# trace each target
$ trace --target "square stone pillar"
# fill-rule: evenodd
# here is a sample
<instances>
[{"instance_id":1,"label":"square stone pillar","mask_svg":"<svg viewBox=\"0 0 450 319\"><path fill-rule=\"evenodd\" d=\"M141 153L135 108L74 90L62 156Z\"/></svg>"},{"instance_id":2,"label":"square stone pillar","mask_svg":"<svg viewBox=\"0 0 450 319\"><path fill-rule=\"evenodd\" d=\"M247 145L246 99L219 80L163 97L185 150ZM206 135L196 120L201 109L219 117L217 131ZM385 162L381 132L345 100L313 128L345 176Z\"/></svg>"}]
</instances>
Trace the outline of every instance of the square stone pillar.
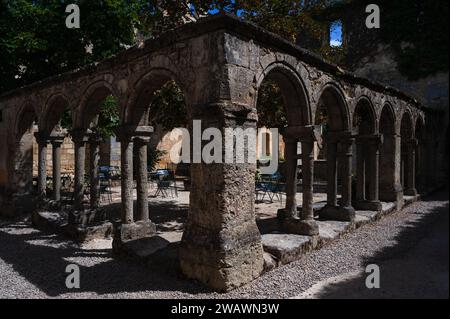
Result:
<instances>
[{"instance_id":1,"label":"square stone pillar","mask_svg":"<svg viewBox=\"0 0 450 319\"><path fill-rule=\"evenodd\" d=\"M392 135L383 135L383 151L380 157L380 169L383 173L379 175L380 180L379 187L379 197L381 201L390 202L395 202L398 210L402 208L404 203L403 196L403 188L401 184L401 137L397 134Z\"/></svg>"},{"instance_id":2,"label":"square stone pillar","mask_svg":"<svg viewBox=\"0 0 450 319\"><path fill-rule=\"evenodd\" d=\"M416 155L416 150L418 146L418 139L411 139L406 146L406 160L407 164L406 179L406 185L405 183L406 189L404 194L410 196L417 196L418 194L416 187L416 169L415 165Z\"/></svg>"},{"instance_id":3,"label":"square stone pillar","mask_svg":"<svg viewBox=\"0 0 450 319\"><path fill-rule=\"evenodd\" d=\"M182 272L189 278L197 280L218 291L227 291L245 284L260 276L263 270L263 250L260 233L256 224L254 207L255 197L255 185L256 163L237 163L234 153L230 162L212 163L208 164L202 161L191 163L191 174L192 184L190 198L190 207L188 220L184 230L180 252L180 260ZM236 121L232 118L224 118L220 114L212 114L208 117L195 117L202 120L202 129L217 127L222 133L222 152L225 153L226 146L225 139L225 129L247 128L256 129L256 121L243 120ZM201 110L223 110L229 106L221 104L211 104L206 106ZM192 133L191 144L200 143L198 134ZM194 159L200 154L193 152ZM197 131L191 127L192 132Z\"/></svg>"}]
</instances>

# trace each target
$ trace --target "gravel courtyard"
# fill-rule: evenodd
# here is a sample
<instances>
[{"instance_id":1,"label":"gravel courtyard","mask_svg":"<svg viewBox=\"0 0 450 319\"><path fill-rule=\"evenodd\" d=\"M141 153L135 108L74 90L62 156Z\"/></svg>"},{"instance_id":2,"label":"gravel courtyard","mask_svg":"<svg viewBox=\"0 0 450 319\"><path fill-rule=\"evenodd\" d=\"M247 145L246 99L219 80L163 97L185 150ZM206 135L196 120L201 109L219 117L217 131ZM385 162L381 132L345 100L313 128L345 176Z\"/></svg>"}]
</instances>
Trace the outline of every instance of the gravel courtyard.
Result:
<instances>
[{"instance_id":1,"label":"gravel courtyard","mask_svg":"<svg viewBox=\"0 0 450 319\"><path fill-rule=\"evenodd\" d=\"M401 212L390 215L373 224L364 226L319 250L306 255L303 259L267 273L249 285L226 294L218 294L210 291L194 282L184 279L179 273L176 258L161 256L160 263L145 265L127 261L112 260L109 249L105 248L100 242L81 247L54 235L46 234L33 229L25 222L0 222L0 298L341 298L375 297L388 298L405 297L414 298L429 297L448 298L448 242L449 210L448 191L444 191L413 205ZM70 290L65 287L66 266L72 263L79 264L81 272L81 289ZM365 267L369 264L378 264L381 274L381 288L372 290L365 288Z\"/></svg>"}]
</instances>

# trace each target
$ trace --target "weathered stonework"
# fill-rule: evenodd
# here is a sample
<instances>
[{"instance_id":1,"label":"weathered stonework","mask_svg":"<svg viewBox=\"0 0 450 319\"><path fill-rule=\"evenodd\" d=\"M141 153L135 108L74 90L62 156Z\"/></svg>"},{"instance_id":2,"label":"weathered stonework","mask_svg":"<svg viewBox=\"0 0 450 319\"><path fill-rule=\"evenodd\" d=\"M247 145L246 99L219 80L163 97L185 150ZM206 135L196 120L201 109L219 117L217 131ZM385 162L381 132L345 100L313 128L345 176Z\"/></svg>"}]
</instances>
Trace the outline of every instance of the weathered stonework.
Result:
<instances>
[{"instance_id":1,"label":"weathered stonework","mask_svg":"<svg viewBox=\"0 0 450 319\"><path fill-rule=\"evenodd\" d=\"M316 236L318 228L315 222L312 203L313 145L323 139L312 131L317 108L323 104L330 115L332 136L328 139L329 167L328 200L333 214L321 213L322 217L351 221L355 218L352 203L352 149L355 139L351 132L355 110L362 98L368 100L373 113L374 134L381 134L387 143L380 153L382 169L390 167L387 178L380 177L380 196L402 202L401 173L402 123L409 122L411 135L408 140L413 139L416 123L425 121L425 108L408 96L396 90L351 74L286 41L253 25L226 15L218 15L177 29L158 39L147 41L144 47L130 49L107 61L46 80L0 96L0 104L4 119L0 126L0 144L4 150L0 154L0 210L14 211L17 206L16 195L30 195L29 182L32 176L29 166L29 143L25 143L24 137L31 141L30 129L34 118L38 119L40 143L39 194L45 198L44 181L46 173L46 135L52 132L54 126L47 115L67 104L72 109L74 129L71 135L75 145L75 212L83 214L86 209L83 200L86 149L97 155L98 147L90 147L89 128L98 111L98 103L112 93L120 105L121 125L118 139L121 145L122 219L115 236L115 250L121 250L126 242L154 236L154 226L148 218L144 177L138 176L138 220L135 220L132 193L133 185L133 148L139 148L138 175L145 171L142 133L148 126L149 102L154 92L170 80L175 80L185 94L190 122L201 119L203 128L256 128L258 88L269 77L278 83L285 99L288 126L293 129L290 139L303 144L302 154L298 154L298 148L292 148L287 163L294 163L300 155L305 163L304 202L300 214L294 196L289 196L284 223L286 232ZM203 164L191 164L191 192L189 214L180 250L180 264L184 274L220 291L226 291L250 282L264 271L263 244L255 221L254 188L256 164ZM295 165L287 166L290 193L296 191ZM342 172L342 198L338 200L337 171ZM409 171L408 187L412 191L414 171ZM368 176L378 176L376 164ZM372 189L370 200L377 201L377 193ZM413 166L409 156L409 168ZM94 166L99 164L96 156Z\"/></svg>"}]
</instances>

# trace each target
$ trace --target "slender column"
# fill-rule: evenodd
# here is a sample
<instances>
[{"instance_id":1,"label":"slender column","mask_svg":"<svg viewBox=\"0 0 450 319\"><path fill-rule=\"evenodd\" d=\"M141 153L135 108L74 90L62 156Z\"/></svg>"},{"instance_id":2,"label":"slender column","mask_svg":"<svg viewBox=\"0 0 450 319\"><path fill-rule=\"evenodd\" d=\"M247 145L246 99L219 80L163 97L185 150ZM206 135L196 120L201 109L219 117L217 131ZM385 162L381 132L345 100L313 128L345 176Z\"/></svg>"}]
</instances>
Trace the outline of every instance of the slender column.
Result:
<instances>
[{"instance_id":1,"label":"slender column","mask_svg":"<svg viewBox=\"0 0 450 319\"><path fill-rule=\"evenodd\" d=\"M56 201L60 201L61 197L61 145L63 144L63 140L54 140L51 142L52 146L53 176L53 199Z\"/></svg>"},{"instance_id":2,"label":"slender column","mask_svg":"<svg viewBox=\"0 0 450 319\"><path fill-rule=\"evenodd\" d=\"M339 155L342 166L343 177L342 180L342 200L341 205L346 208L348 207L352 207L352 151L352 147L354 140L353 138L349 138L340 141L341 147L342 147L341 151Z\"/></svg>"},{"instance_id":3,"label":"slender column","mask_svg":"<svg viewBox=\"0 0 450 319\"><path fill-rule=\"evenodd\" d=\"M331 207L337 207L337 143L328 139L327 146L327 175L328 179L327 186L327 205Z\"/></svg>"},{"instance_id":4,"label":"slender column","mask_svg":"<svg viewBox=\"0 0 450 319\"><path fill-rule=\"evenodd\" d=\"M411 196L416 196L417 194L416 186L415 181L415 175L416 171L415 166L415 155L416 149L418 144L416 139L412 139L414 140L409 141L406 148L407 151L406 156L407 170L405 173L407 178L406 179L406 189L405 194Z\"/></svg>"},{"instance_id":5,"label":"slender column","mask_svg":"<svg viewBox=\"0 0 450 319\"><path fill-rule=\"evenodd\" d=\"M85 131L81 130L76 131L72 132L72 138L74 143L75 153L75 175L74 198L74 207L76 211L84 211L84 206L83 204L85 188L84 186L85 178L85 166L86 148L87 136Z\"/></svg>"},{"instance_id":6,"label":"slender column","mask_svg":"<svg viewBox=\"0 0 450 319\"><path fill-rule=\"evenodd\" d=\"M133 211L133 142L130 136L122 136L120 141L121 145L121 185L122 207L122 224L130 224L134 222Z\"/></svg>"},{"instance_id":7,"label":"slender column","mask_svg":"<svg viewBox=\"0 0 450 319\"><path fill-rule=\"evenodd\" d=\"M89 159L90 161L89 169L90 167L90 203L91 209L97 209L100 205L100 185L99 172L100 150L100 145L101 139L96 135L92 135L89 140L90 155Z\"/></svg>"},{"instance_id":8,"label":"slender column","mask_svg":"<svg viewBox=\"0 0 450 319\"><path fill-rule=\"evenodd\" d=\"M37 142L38 142L38 197L42 199L46 198L47 180L46 160L47 154L47 148L48 140L41 137L42 138L39 138Z\"/></svg>"},{"instance_id":9,"label":"slender column","mask_svg":"<svg viewBox=\"0 0 450 319\"><path fill-rule=\"evenodd\" d=\"M137 185L137 219L144 222L149 221L148 194L148 180L147 157L147 153L148 143L151 141L147 138L135 138L135 145L138 150Z\"/></svg>"},{"instance_id":10,"label":"slender column","mask_svg":"<svg viewBox=\"0 0 450 319\"><path fill-rule=\"evenodd\" d=\"M298 167L297 162L297 140L292 138L286 138L286 161L287 165L286 180L286 218L296 218L298 214L297 213L297 200L296 202L297 184Z\"/></svg>"},{"instance_id":11,"label":"slender column","mask_svg":"<svg viewBox=\"0 0 450 319\"><path fill-rule=\"evenodd\" d=\"M369 185L368 200L374 202L378 202L379 200L379 149L382 142L382 137L377 135L376 139L369 141L369 155L368 159L369 173Z\"/></svg>"},{"instance_id":12,"label":"slender column","mask_svg":"<svg viewBox=\"0 0 450 319\"><path fill-rule=\"evenodd\" d=\"M357 164L356 162L357 170L356 168L357 174L357 181L356 196L356 200L359 202L366 200L366 196L365 192L366 186L366 155L364 151L364 141L360 140L357 140L356 146L357 150L357 160L356 158Z\"/></svg>"},{"instance_id":13,"label":"slender column","mask_svg":"<svg viewBox=\"0 0 450 319\"><path fill-rule=\"evenodd\" d=\"M313 149L314 145L314 140L310 139L305 139L301 141L302 145L302 179L303 199L301 219L303 220L310 221L314 220L313 201L314 163Z\"/></svg>"}]
</instances>

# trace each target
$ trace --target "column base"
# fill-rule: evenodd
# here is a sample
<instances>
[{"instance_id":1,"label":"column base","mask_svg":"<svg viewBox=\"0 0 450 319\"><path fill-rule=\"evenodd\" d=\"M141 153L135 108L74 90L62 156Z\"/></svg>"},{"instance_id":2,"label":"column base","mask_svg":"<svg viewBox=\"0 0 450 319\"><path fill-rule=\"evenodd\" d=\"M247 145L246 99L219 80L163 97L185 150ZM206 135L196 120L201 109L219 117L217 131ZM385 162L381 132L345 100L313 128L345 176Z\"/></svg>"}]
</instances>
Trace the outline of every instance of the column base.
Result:
<instances>
[{"instance_id":1,"label":"column base","mask_svg":"<svg viewBox=\"0 0 450 319\"><path fill-rule=\"evenodd\" d=\"M246 284L259 277L262 273L264 269L263 247L261 241L261 236L255 222L252 220L221 231L214 229L208 229L199 225L194 224L186 225L180 249L180 264L183 274L187 277L191 279L197 280L215 290L221 292L226 292Z\"/></svg>"},{"instance_id":2,"label":"column base","mask_svg":"<svg viewBox=\"0 0 450 319\"><path fill-rule=\"evenodd\" d=\"M330 206L328 205L326 206L320 210L319 215L321 219L330 220L342 221L347 222L353 222L355 218L355 211L353 207L352 207Z\"/></svg>"},{"instance_id":3,"label":"column base","mask_svg":"<svg viewBox=\"0 0 450 319\"><path fill-rule=\"evenodd\" d=\"M134 223L128 224L121 224L115 225L114 229L113 250L113 254L118 255L122 255L126 253L124 250L124 244L136 240L152 237L156 235L156 225L150 221L139 221Z\"/></svg>"},{"instance_id":4,"label":"column base","mask_svg":"<svg viewBox=\"0 0 450 319\"><path fill-rule=\"evenodd\" d=\"M379 197L381 201L386 202L392 202L396 203L397 209L397 210L401 209L404 205L404 201L403 196L404 195L403 191L404 190L400 187L397 188L392 190L381 190L380 188L380 192Z\"/></svg>"},{"instance_id":5,"label":"column base","mask_svg":"<svg viewBox=\"0 0 450 319\"><path fill-rule=\"evenodd\" d=\"M417 196L418 194L418 193L417 189L413 188L409 189L408 189L404 191L404 195L409 196Z\"/></svg>"},{"instance_id":6,"label":"column base","mask_svg":"<svg viewBox=\"0 0 450 319\"><path fill-rule=\"evenodd\" d=\"M357 210L368 211L378 211L378 212L382 210L382 205L380 201L372 201L365 200L361 201L357 201L353 203L353 207Z\"/></svg>"},{"instance_id":7,"label":"column base","mask_svg":"<svg viewBox=\"0 0 450 319\"><path fill-rule=\"evenodd\" d=\"M313 220L302 220L295 218L288 218L281 221L281 226L282 230L290 234L302 235L309 236L315 236L319 235L319 228L317 223Z\"/></svg>"}]
</instances>

